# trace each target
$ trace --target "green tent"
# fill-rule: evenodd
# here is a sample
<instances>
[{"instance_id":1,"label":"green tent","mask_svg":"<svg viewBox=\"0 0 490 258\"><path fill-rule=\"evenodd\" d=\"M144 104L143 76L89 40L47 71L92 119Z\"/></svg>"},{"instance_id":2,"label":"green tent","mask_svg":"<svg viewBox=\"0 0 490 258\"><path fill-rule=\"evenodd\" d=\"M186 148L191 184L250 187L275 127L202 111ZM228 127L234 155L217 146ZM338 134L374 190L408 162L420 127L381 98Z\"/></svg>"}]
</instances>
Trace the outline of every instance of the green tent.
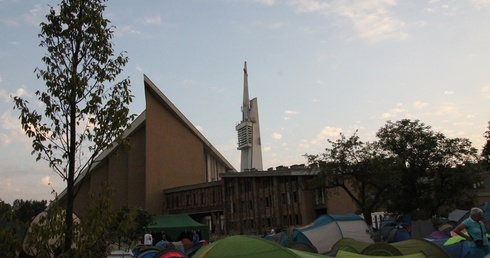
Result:
<instances>
[{"instance_id":1,"label":"green tent","mask_svg":"<svg viewBox=\"0 0 490 258\"><path fill-rule=\"evenodd\" d=\"M328 256L290 249L282 246L274 242L266 240L262 238L242 235L237 235L224 238L200 248L192 257L195 258L213 258L236 257L259 258L269 258L273 257L290 258L327 258Z\"/></svg>"},{"instance_id":2,"label":"green tent","mask_svg":"<svg viewBox=\"0 0 490 258\"><path fill-rule=\"evenodd\" d=\"M176 215L162 215L154 216L153 219L154 222L147 227L148 230L154 232L163 232L174 241L181 236L182 232L188 232L194 230L201 232L201 238L207 240L209 239L209 229L208 225L199 223L194 220L186 214L178 214Z\"/></svg>"},{"instance_id":3,"label":"green tent","mask_svg":"<svg viewBox=\"0 0 490 258\"><path fill-rule=\"evenodd\" d=\"M387 256L386 255L380 256L367 255L352 253L347 251L339 250L336 256L336 258L376 258L389 257ZM388 256L390 257L407 258L426 258L426 256L422 252L411 254L399 256Z\"/></svg>"},{"instance_id":4,"label":"green tent","mask_svg":"<svg viewBox=\"0 0 490 258\"><path fill-rule=\"evenodd\" d=\"M432 258L450 258L450 255L439 246L427 240L423 239L416 238L413 238L390 244L397 248L404 255L417 253L422 251L427 257Z\"/></svg>"},{"instance_id":5,"label":"green tent","mask_svg":"<svg viewBox=\"0 0 490 258\"><path fill-rule=\"evenodd\" d=\"M341 250L348 251L354 253L362 253L363 250L370 245L372 244L368 243L362 242L351 238L343 238L339 240L333 245L332 250Z\"/></svg>"},{"instance_id":6,"label":"green tent","mask_svg":"<svg viewBox=\"0 0 490 258\"><path fill-rule=\"evenodd\" d=\"M425 239L413 238L394 243L381 243L367 244L353 239L345 238L338 241L334 245L332 249L352 253L350 257L363 257L361 256L355 256L352 254L360 254L364 256L383 256L390 255L392 256L401 255L405 256L410 255L418 255L422 252L426 257L433 258L450 258L450 255L437 245ZM346 258L350 256L342 256ZM339 257L337 253L337 257Z\"/></svg>"}]
</instances>

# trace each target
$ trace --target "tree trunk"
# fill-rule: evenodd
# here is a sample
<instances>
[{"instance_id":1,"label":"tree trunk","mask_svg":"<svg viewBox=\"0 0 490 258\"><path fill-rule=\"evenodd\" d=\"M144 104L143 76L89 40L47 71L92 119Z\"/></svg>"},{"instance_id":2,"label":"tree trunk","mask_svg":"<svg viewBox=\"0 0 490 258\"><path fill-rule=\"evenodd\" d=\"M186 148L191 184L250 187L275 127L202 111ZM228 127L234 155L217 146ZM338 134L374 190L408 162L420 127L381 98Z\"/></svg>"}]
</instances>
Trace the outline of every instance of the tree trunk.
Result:
<instances>
[{"instance_id":1,"label":"tree trunk","mask_svg":"<svg viewBox=\"0 0 490 258\"><path fill-rule=\"evenodd\" d=\"M71 257L71 248L73 241L73 217L74 209L73 211L75 195L74 193L75 167L76 141L76 87L77 83L73 82L70 86L71 88L71 95L69 121L69 158L68 156L69 163L68 167L67 188L67 194L66 215L65 220L66 224L65 241L63 250L65 254L69 254L69 257ZM73 73L74 75L77 73Z\"/></svg>"}]
</instances>

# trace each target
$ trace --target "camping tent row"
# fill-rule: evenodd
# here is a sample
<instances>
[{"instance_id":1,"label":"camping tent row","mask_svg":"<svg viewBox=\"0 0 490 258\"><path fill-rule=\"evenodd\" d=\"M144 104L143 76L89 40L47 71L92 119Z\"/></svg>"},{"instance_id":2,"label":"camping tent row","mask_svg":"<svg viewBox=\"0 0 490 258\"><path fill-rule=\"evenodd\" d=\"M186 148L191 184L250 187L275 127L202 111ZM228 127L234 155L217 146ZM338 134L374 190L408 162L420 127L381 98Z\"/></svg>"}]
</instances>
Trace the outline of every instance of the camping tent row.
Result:
<instances>
[{"instance_id":1,"label":"camping tent row","mask_svg":"<svg viewBox=\"0 0 490 258\"><path fill-rule=\"evenodd\" d=\"M326 258L330 257L343 258L350 258L385 257L387 256L365 255L343 250L339 250L334 256L323 255L287 248L276 243L265 239L251 236L238 235L236 236L230 236L207 245L198 250L191 258L213 258L236 257L268 258L272 257L291 258L316 258L321 257ZM397 256L401 258L418 258L433 257L431 256L427 256L422 252L412 252L414 253ZM446 256L439 256L443 258Z\"/></svg>"},{"instance_id":2,"label":"camping tent row","mask_svg":"<svg viewBox=\"0 0 490 258\"><path fill-rule=\"evenodd\" d=\"M435 258L451 258L451 256L442 248L436 244L424 239L414 238L394 243L385 243L381 242L377 243L368 243L362 242L349 238L344 238L335 243L329 255L333 254L339 250L352 253L365 255L370 257L375 256L391 256L414 255L424 254L422 257Z\"/></svg>"}]
</instances>

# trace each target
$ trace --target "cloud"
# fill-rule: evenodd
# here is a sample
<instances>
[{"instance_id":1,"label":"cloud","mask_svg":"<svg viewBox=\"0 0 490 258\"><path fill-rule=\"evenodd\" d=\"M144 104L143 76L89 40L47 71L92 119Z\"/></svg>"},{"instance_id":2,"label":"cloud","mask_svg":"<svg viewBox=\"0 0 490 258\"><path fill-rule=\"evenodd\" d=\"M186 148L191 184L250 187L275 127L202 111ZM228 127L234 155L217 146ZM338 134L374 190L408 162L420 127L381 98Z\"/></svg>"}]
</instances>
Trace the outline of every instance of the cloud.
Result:
<instances>
[{"instance_id":1,"label":"cloud","mask_svg":"<svg viewBox=\"0 0 490 258\"><path fill-rule=\"evenodd\" d=\"M8 110L2 114L0 118L1 124L2 124L2 128L9 130L16 130L20 128L20 124L18 119L12 115L10 110Z\"/></svg>"},{"instance_id":2,"label":"cloud","mask_svg":"<svg viewBox=\"0 0 490 258\"><path fill-rule=\"evenodd\" d=\"M388 119L392 119L402 113L406 113L407 112L406 109L403 108L403 104L399 103L398 103L395 108L394 108L387 112L384 112L381 116L384 120ZM417 102L415 103L414 104L415 107ZM421 105L422 105L422 103L418 104Z\"/></svg>"},{"instance_id":3,"label":"cloud","mask_svg":"<svg viewBox=\"0 0 490 258\"><path fill-rule=\"evenodd\" d=\"M301 140L298 146L301 148L307 149L311 146L308 142L307 140Z\"/></svg>"},{"instance_id":4,"label":"cloud","mask_svg":"<svg viewBox=\"0 0 490 258\"><path fill-rule=\"evenodd\" d=\"M440 115L453 114L458 114L454 105L452 104L446 104L435 108L434 112L432 112L436 115Z\"/></svg>"},{"instance_id":5,"label":"cloud","mask_svg":"<svg viewBox=\"0 0 490 258\"><path fill-rule=\"evenodd\" d=\"M318 12L326 16L336 16L348 21L351 23L359 38L372 42L380 41L390 39L395 39L402 40L407 37L407 33L403 31L405 24L391 13L389 8L396 5L396 0L365 0L361 1L351 0L341 0L325 2L317 0L293 0L291 2L299 12Z\"/></svg>"},{"instance_id":6,"label":"cloud","mask_svg":"<svg viewBox=\"0 0 490 258\"><path fill-rule=\"evenodd\" d=\"M276 4L276 0L254 0L258 3L263 4L261 5L271 6Z\"/></svg>"},{"instance_id":7,"label":"cloud","mask_svg":"<svg viewBox=\"0 0 490 258\"><path fill-rule=\"evenodd\" d=\"M326 126L317 134L316 138L311 141L311 144L315 145L320 143L320 142L328 139L334 137L338 137L343 130L341 128L337 128L328 126Z\"/></svg>"},{"instance_id":8,"label":"cloud","mask_svg":"<svg viewBox=\"0 0 490 258\"><path fill-rule=\"evenodd\" d=\"M154 35L140 31L141 30L138 30L132 26L125 25L127 26L117 26L116 30L115 28L114 31L114 35L118 37L122 37L126 36L141 39L150 39L156 36Z\"/></svg>"},{"instance_id":9,"label":"cloud","mask_svg":"<svg viewBox=\"0 0 490 258\"><path fill-rule=\"evenodd\" d=\"M41 22L45 21L45 15L49 13L49 7L50 6L37 4L33 8L29 10L29 12L24 15L24 20L27 24L35 26L39 26ZM57 6L53 6L56 10L60 8ZM57 13L59 13L58 10Z\"/></svg>"},{"instance_id":10,"label":"cloud","mask_svg":"<svg viewBox=\"0 0 490 258\"><path fill-rule=\"evenodd\" d=\"M485 8L490 7L490 0L473 0L471 1L474 6L480 9L483 8Z\"/></svg>"},{"instance_id":11,"label":"cloud","mask_svg":"<svg viewBox=\"0 0 490 258\"><path fill-rule=\"evenodd\" d=\"M198 131L203 132L204 130L202 127L202 126L197 125L196 128Z\"/></svg>"},{"instance_id":12,"label":"cloud","mask_svg":"<svg viewBox=\"0 0 490 258\"><path fill-rule=\"evenodd\" d=\"M454 93L454 91L444 91L444 95L453 95Z\"/></svg>"},{"instance_id":13,"label":"cloud","mask_svg":"<svg viewBox=\"0 0 490 258\"><path fill-rule=\"evenodd\" d=\"M161 18L160 16L156 16L154 17L145 17L141 19L138 19L138 22L143 24L146 25L158 25L162 24Z\"/></svg>"},{"instance_id":14,"label":"cloud","mask_svg":"<svg viewBox=\"0 0 490 258\"><path fill-rule=\"evenodd\" d=\"M284 113L283 119L285 120L289 120L291 117L292 116L298 114L298 112L297 111L289 110L285 110Z\"/></svg>"},{"instance_id":15,"label":"cloud","mask_svg":"<svg viewBox=\"0 0 490 258\"><path fill-rule=\"evenodd\" d=\"M481 87L480 92L481 90L481 92L484 97L485 98L489 98L490 100L490 85L488 85Z\"/></svg>"},{"instance_id":16,"label":"cloud","mask_svg":"<svg viewBox=\"0 0 490 258\"><path fill-rule=\"evenodd\" d=\"M12 102L13 100L12 98L13 96L24 97L32 98L33 95L28 92L23 88L18 88L15 92L11 93L6 92L4 89L0 89L0 99L3 99L5 103ZM0 84L1 82L1 77L0 79Z\"/></svg>"},{"instance_id":17,"label":"cloud","mask_svg":"<svg viewBox=\"0 0 490 258\"><path fill-rule=\"evenodd\" d=\"M46 176L42 178L42 184L45 185L46 185L46 186L51 184L50 180L50 176Z\"/></svg>"},{"instance_id":18,"label":"cloud","mask_svg":"<svg viewBox=\"0 0 490 258\"><path fill-rule=\"evenodd\" d=\"M0 21L8 27L19 27L21 25L17 20L10 18L6 18L8 19L3 19Z\"/></svg>"},{"instance_id":19,"label":"cloud","mask_svg":"<svg viewBox=\"0 0 490 258\"><path fill-rule=\"evenodd\" d=\"M28 149L32 149L31 144L32 144L31 140L27 137L22 129L19 119L11 113L11 110L6 110L0 117L0 122L1 126L0 128L3 132L0 133L0 147L12 144L14 142L21 143L14 146L24 148Z\"/></svg>"},{"instance_id":20,"label":"cloud","mask_svg":"<svg viewBox=\"0 0 490 258\"><path fill-rule=\"evenodd\" d=\"M268 22L260 21L257 21L253 22L254 26L261 27L269 29L278 29L284 27L286 24L283 22L278 21Z\"/></svg>"},{"instance_id":21,"label":"cloud","mask_svg":"<svg viewBox=\"0 0 490 258\"><path fill-rule=\"evenodd\" d=\"M273 133L272 135L273 139L280 140L282 138L282 134L278 133Z\"/></svg>"},{"instance_id":22,"label":"cloud","mask_svg":"<svg viewBox=\"0 0 490 258\"><path fill-rule=\"evenodd\" d=\"M428 105L429 107L429 104L425 102L420 101L416 101L415 103L414 101L413 107L417 109L422 109L427 107Z\"/></svg>"}]
</instances>

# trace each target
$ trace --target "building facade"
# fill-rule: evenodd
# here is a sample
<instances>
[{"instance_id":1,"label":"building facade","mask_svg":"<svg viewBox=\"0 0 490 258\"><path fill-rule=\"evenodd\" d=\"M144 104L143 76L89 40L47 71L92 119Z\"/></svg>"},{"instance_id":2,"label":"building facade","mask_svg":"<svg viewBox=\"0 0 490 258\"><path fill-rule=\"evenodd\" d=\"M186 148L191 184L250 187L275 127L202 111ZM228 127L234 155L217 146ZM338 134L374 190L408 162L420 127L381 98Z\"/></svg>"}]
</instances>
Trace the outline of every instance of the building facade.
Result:
<instances>
[{"instance_id":1,"label":"building facade","mask_svg":"<svg viewBox=\"0 0 490 258\"><path fill-rule=\"evenodd\" d=\"M188 185L193 185L220 180L220 174L230 171L237 171L198 130L151 81L148 77L144 76L144 83L146 103L146 109L132 124L125 134L131 145L131 149L122 151L116 146L102 153L96 160L92 169L83 173L76 182L75 186L80 189L74 204L74 209L77 214L83 215L85 209L90 203L89 195L99 193L103 182L108 181L115 190L115 195L113 199L113 206L141 207L154 215L162 214L162 190ZM65 196L63 191L60 195L61 202Z\"/></svg>"},{"instance_id":2,"label":"building facade","mask_svg":"<svg viewBox=\"0 0 490 258\"><path fill-rule=\"evenodd\" d=\"M330 213L334 214L351 213L355 212L355 204L342 192L338 192L321 188L311 188L310 180L314 179L314 175L310 173L304 165L297 165L292 167L281 166L266 171L228 172L220 175L221 181L180 187L165 190L162 197L164 212L170 214L179 214L184 213L188 214L196 220L209 225L211 234L223 235L245 234L262 235L273 229L287 229L291 227L298 227L306 225L312 222L321 214Z\"/></svg>"}]
</instances>

